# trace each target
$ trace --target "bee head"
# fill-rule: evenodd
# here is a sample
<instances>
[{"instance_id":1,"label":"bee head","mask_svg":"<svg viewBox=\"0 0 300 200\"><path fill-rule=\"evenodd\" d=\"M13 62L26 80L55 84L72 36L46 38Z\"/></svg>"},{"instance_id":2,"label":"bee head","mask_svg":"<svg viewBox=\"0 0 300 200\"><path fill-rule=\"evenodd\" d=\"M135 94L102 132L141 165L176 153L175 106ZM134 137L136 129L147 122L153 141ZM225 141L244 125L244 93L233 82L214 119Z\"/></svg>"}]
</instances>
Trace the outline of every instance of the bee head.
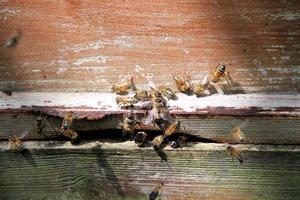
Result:
<instances>
[{"instance_id":1,"label":"bee head","mask_svg":"<svg viewBox=\"0 0 300 200\"><path fill-rule=\"evenodd\" d=\"M226 68L226 67L227 66L224 65L220 66L220 70L223 72L225 72Z\"/></svg>"},{"instance_id":2,"label":"bee head","mask_svg":"<svg viewBox=\"0 0 300 200\"><path fill-rule=\"evenodd\" d=\"M234 147L228 146L227 145L227 149L226 147L227 151L229 151Z\"/></svg>"}]
</instances>

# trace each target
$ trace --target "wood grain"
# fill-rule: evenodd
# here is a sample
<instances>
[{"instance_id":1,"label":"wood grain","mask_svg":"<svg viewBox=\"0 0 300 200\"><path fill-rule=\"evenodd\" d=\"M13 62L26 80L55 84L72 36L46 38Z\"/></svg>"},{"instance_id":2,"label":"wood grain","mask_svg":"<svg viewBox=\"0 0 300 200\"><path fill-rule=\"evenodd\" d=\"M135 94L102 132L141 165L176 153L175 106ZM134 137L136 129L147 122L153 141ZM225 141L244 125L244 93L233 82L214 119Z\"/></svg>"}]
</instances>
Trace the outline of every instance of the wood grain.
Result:
<instances>
[{"instance_id":1,"label":"wood grain","mask_svg":"<svg viewBox=\"0 0 300 200\"><path fill-rule=\"evenodd\" d=\"M240 145L235 147L242 150L245 162L239 166L231 160L230 156L225 151L226 145L199 144L192 147L188 147L181 151L166 149L165 152L168 157L168 162L162 162L153 150L147 148L139 150L130 143L123 143L113 144L96 142L74 147L69 143L31 142L24 143L27 150L24 154L16 154L5 150L7 143L1 142L0 159L1 163L0 174L0 199L8 199L79 199L112 199L146 199L154 184L161 180L165 183L162 199L199 199L214 200L221 199L242 200L249 199L296 200L300 194L299 186L300 168L299 164L300 154L299 147L291 146L252 146Z\"/></svg>"},{"instance_id":2,"label":"wood grain","mask_svg":"<svg viewBox=\"0 0 300 200\"><path fill-rule=\"evenodd\" d=\"M294 93L300 91L299 45L300 41L300 3L296 0L277 1L267 0L256 2L251 1L221 0L212 1L196 0L148 1L100 1L96 0L88 1L79 0L51 1L42 2L35 0L29 3L23 0L11 1L0 1L0 89L18 91L89 91L106 92L110 91L111 85L117 81L121 75L132 74L138 86L143 86L150 80L157 84L166 83L174 88L171 78L171 74L181 74L185 72L191 75L193 81L197 82L207 73L219 63L227 65L235 83L229 92L267 92ZM19 44L14 48L8 49L3 46L9 35L14 34L17 30L21 30L23 34Z\"/></svg>"},{"instance_id":3,"label":"wood grain","mask_svg":"<svg viewBox=\"0 0 300 200\"><path fill-rule=\"evenodd\" d=\"M226 116L220 117L206 117L186 116L176 116L175 119L180 120L185 128L184 132L190 135L206 139L217 142L234 143L236 142L230 132L233 127L240 126L246 137L246 143L257 144L300 144L300 128L299 117L230 117ZM6 140L9 134L23 135L21 133L28 132L24 140L37 140L58 139L56 131L61 126L62 118L46 116L46 125L43 133L38 135L34 128L34 125L37 115L31 114L20 114L9 113L5 114L0 114L0 140ZM117 140L122 138L120 131L116 130L122 128L118 125L122 122L122 115L115 115L113 116L109 116L99 120L90 120L82 119L74 121L74 129L84 138L91 136L94 138L104 138L115 137ZM145 131L157 131L157 128L147 126ZM137 129L139 130L142 128L138 126ZM108 130L110 130L107 136Z\"/></svg>"}]
</instances>

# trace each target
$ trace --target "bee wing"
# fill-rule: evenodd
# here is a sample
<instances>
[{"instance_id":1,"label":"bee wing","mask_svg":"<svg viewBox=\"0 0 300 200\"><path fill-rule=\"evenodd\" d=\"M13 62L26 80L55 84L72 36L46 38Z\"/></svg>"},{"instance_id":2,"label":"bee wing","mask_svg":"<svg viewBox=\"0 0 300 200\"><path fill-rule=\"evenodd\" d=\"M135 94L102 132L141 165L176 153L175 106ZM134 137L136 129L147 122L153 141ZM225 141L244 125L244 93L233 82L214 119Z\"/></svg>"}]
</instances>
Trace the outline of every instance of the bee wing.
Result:
<instances>
[{"instance_id":1,"label":"bee wing","mask_svg":"<svg viewBox=\"0 0 300 200\"><path fill-rule=\"evenodd\" d=\"M18 137L21 139L25 138L28 134L29 132L27 129L26 131L22 131L21 135Z\"/></svg>"},{"instance_id":2,"label":"bee wing","mask_svg":"<svg viewBox=\"0 0 300 200\"><path fill-rule=\"evenodd\" d=\"M215 83L211 85L216 89L216 90L219 94L224 95L224 91L222 89L219 85L218 83Z\"/></svg>"},{"instance_id":3,"label":"bee wing","mask_svg":"<svg viewBox=\"0 0 300 200\"><path fill-rule=\"evenodd\" d=\"M152 102L150 101L142 101L144 102L139 102L133 105L138 109L151 109L152 107Z\"/></svg>"},{"instance_id":4,"label":"bee wing","mask_svg":"<svg viewBox=\"0 0 300 200\"><path fill-rule=\"evenodd\" d=\"M145 118L144 123L147 125L152 125L154 120L154 114L152 110L151 109L148 113L147 117Z\"/></svg>"},{"instance_id":5,"label":"bee wing","mask_svg":"<svg viewBox=\"0 0 300 200\"><path fill-rule=\"evenodd\" d=\"M149 89L152 90L154 89L157 90L157 88L153 82L151 81L149 81L148 84Z\"/></svg>"},{"instance_id":6,"label":"bee wing","mask_svg":"<svg viewBox=\"0 0 300 200\"><path fill-rule=\"evenodd\" d=\"M208 82L208 74L205 74L202 79L202 80L201 84L204 85L206 85Z\"/></svg>"}]
</instances>

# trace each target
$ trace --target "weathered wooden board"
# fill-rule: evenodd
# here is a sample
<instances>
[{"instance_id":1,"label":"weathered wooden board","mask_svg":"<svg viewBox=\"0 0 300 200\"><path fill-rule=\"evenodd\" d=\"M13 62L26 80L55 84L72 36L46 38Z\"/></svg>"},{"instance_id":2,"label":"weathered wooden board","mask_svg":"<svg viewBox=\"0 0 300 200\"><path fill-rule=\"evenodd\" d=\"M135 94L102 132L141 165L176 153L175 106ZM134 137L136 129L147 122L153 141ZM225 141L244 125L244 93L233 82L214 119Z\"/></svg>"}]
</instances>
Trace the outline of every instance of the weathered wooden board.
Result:
<instances>
[{"instance_id":1,"label":"weathered wooden board","mask_svg":"<svg viewBox=\"0 0 300 200\"><path fill-rule=\"evenodd\" d=\"M162 162L153 150L147 148L139 150L130 143L105 143L95 142L73 147L70 143L26 142L27 151L22 154L12 153L6 150L7 142L0 142L0 160L1 164L0 173L0 199L30 199L34 200L47 199L72 199L76 200L85 199L91 200L96 199L146 199L149 192L153 189L153 185L161 180L165 184L162 199L176 199L237 200L256 199L265 200L269 199L276 200L297 200L300 194L300 148L295 146L254 146L241 145L235 146L242 151L245 161L241 166L232 162L231 158L225 151L226 145L206 144L199 144L185 148L181 151L166 149L165 152L168 158L168 162Z\"/></svg>"},{"instance_id":2,"label":"weathered wooden board","mask_svg":"<svg viewBox=\"0 0 300 200\"><path fill-rule=\"evenodd\" d=\"M300 50L300 2L296 0L275 1L271 0L257 1L217 0L213 1L197 0L149 1L123 1L75 0L51 1L43 2L36 0L28 2L23 0L13 1L1 0L0 5L0 90L35 91L95 91L108 92L112 84L118 80L121 75L132 74L138 86L142 85L151 80L156 84L165 83L172 86L171 74L182 74L187 71L195 82L199 81L203 75L220 63L227 65L235 83L232 91L257 92L270 92L291 93L300 91L300 58L299 54ZM18 30L22 31L22 37L17 47L9 49L4 47L6 39Z\"/></svg>"},{"instance_id":3,"label":"weathered wooden board","mask_svg":"<svg viewBox=\"0 0 300 200\"><path fill-rule=\"evenodd\" d=\"M219 115L252 116L280 115L291 116L300 116L300 94L283 95L273 94L274 95L258 94L247 94L225 95L214 95L198 98L195 96L190 96L183 94L176 94L178 98L177 100L169 100L167 104L171 114ZM50 115L63 117L65 112L69 110L78 111L78 118L100 119L108 112L118 114L123 113L128 111L119 108L116 102L117 95L112 93L70 93L56 92L52 93L24 92L17 92L10 96L0 92L0 112L7 112L15 110L34 111L42 111ZM86 112L92 112L89 116ZM93 112L97 113L93 116Z\"/></svg>"},{"instance_id":4,"label":"weathered wooden board","mask_svg":"<svg viewBox=\"0 0 300 200\"><path fill-rule=\"evenodd\" d=\"M300 144L300 121L299 117L225 117L206 117L188 116L176 116L176 119L180 120L185 128L186 133L195 136L217 142L234 143L236 142L230 132L233 127L240 126L246 137L246 143L259 144ZM56 136L58 136L55 130L57 130L61 127L62 118L46 116L47 122L43 133L38 135L35 130L34 125L37 115L31 114L18 114L9 113L5 114L0 114L0 140L6 140L8 135L12 134L21 135L25 132L29 132L24 139L29 140L63 139ZM122 128L118 125L122 122L122 115L115 115L113 116L108 116L99 120L89 120L83 119L74 121L74 130L80 133L83 138L91 136L94 138L112 137L121 138L120 131L110 131L110 135L106 135L108 129L112 130ZM149 131L158 130L155 128L147 127L146 127ZM142 129L138 125L136 129Z\"/></svg>"},{"instance_id":5,"label":"weathered wooden board","mask_svg":"<svg viewBox=\"0 0 300 200\"><path fill-rule=\"evenodd\" d=\"M247 137L247 143L264 144L300 144L300 125L299 120L300 114L300 99L299 95L269 95L255 94L233 95L216 95L200 98L193 96L178 94L178 100L168 102L170 111L176 119L181 120L187 132L196 136L219 142L234 142L230 130L236 126L241 126ZM55 129L59 129L63 117L66 112L72 110L77 115L77 119L74 123L74 129L79 132L94 131L99 131L99 137L104 130L120 128L119 124L122 122L122 114L129 111L123 110L118 107L115 102L116 95L107 93L95 94L97 93L13 93L11 97L4 94L0 95L0 132L0 139L6 139L8 134L14 134L21 135L24 131L31 132L25 139L51 139ZM44 135L38 135L34 129L34 125L36 118L42 112L47 120ZM146 116L145 111L137 111L142 121Z\"/></svg>"}]
</instances>

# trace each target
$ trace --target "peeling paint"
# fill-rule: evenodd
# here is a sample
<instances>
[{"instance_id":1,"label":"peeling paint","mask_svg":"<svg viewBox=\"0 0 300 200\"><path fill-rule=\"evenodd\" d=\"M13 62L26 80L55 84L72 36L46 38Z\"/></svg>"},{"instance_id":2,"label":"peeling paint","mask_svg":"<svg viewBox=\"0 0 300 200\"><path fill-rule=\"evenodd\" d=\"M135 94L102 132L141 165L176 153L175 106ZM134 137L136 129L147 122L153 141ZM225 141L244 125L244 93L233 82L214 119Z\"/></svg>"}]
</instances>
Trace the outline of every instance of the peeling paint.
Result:
<instances>
[{"instance_id":1,"label":"peeling paint","mask_svg":"<svg viewBox=\"0 0 300 200\"><path fill-rule=\"evenodd\" d=\"M300 19L300 14L298 13L296 13L292 11L284 11L286 12L275 14L269 14L270 18L273 20L281 19L282 20L292 21L295 20Z\"/></svg>"},{"instance_id":2,"label":"peeling paint","mask_svg":"<svg viewBox=\"0 0 300 200\"><path fill-rule=\"evenodd\" d=\"M76 65L80 65L84 63L89 62L87 63L92 62L101 64L105 64L106 62L106 57L102 56L92 56L90 57L84 57L76 60L73 64Z\"/></svg>"},{"instance_id":3,"label":"peeling paint","mask_svg":"<svg viewBox=\"0 0 300 200\"><path fill-rule=\"evenodd\" d=\"M0 9L0 14L13 15L14 15L21 12L21 10L9 8L7 7Z\"/></svg>"}]
</instances>

